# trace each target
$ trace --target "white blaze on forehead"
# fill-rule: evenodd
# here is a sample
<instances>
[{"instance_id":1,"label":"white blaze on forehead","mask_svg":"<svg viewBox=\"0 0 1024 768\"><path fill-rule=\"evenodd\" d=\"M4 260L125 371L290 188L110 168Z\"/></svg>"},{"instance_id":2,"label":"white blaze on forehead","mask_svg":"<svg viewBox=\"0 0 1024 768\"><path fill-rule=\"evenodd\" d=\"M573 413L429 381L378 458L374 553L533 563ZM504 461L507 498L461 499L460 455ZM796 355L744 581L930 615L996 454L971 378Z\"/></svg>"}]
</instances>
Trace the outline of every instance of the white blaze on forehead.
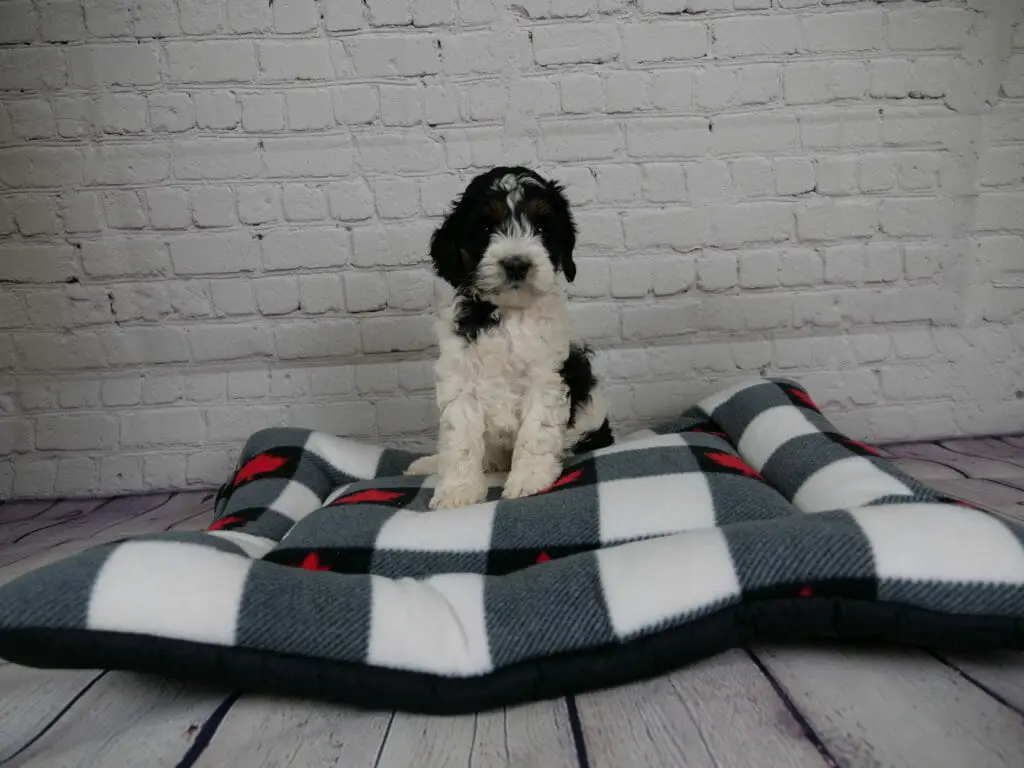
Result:
<instances>
[{"instance_id":1,"label":"white blaze on forehead","mask_svg":"<svg viewBox=\"0 0 1024 768\"><path fill-rule=\"evenodd\" d=\"M543 188L543 184L535 178L526 174L519 175L508 173L497 180L494 184L494 188L506 192L507 196L507 202L510 212L514 210L523 197L523 186L532 185Z\"/></svg>"},{"instance_id":2,"label":"white blaze on forehead","mask_svg":"<svg viewBox=\"0 0 1024 768\"><path fill-rule=\"evenodd\" d=\"M522 198L523 191L518 178L513 174L506 174L497 181L495 185L497 189L504 190L507 194L507 203L510 213L513 211Z\"/></svg>"}]
</instances>

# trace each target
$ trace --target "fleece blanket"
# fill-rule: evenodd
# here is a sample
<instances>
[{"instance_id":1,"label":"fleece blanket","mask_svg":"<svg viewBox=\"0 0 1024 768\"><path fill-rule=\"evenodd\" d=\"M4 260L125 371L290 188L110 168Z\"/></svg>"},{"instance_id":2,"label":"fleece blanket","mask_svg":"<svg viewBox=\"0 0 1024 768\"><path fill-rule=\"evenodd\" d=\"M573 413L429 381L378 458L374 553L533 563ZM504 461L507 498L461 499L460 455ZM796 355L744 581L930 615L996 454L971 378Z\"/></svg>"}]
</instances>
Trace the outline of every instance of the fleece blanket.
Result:
<instances>
[{"instance_id":1,"label":"fleece blanket","mask_svg":"<svg viewBox=\"0 0 1024 768\"><path fill-rule=\"evenodd\" d=\"M489 501L463 509L427 511L434 479L402 476L417 455L303 429L279 428L257 432L244 446L236 470L219 491L214 522L206 532L156 533L96 547L27 574L0 589L0 657L32 666L128 669L225 683L242 690L309 696L369 707L432 713L469 712L635 681L745 643L830 638L908 643L960 649L1024 648L1024 527L931 490L834 428L795 381L758 379L711 395L666 424L630 435L613 446L567 460L560 478L543 493L513 502L499 499L502 477L495 476Z\"/></svg>"}]
</instances>

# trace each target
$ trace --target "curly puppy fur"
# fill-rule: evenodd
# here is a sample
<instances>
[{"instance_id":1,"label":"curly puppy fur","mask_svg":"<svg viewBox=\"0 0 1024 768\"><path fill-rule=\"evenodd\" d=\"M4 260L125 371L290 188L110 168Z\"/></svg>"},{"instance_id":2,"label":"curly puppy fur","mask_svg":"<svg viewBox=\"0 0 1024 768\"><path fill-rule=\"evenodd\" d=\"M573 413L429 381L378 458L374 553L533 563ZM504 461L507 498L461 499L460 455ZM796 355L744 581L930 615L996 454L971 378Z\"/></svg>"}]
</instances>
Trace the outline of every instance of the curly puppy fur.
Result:
<instances>
[{"instance_id":1,"label":"curly puppy fur","mask_svg":"<svg viewBox=\"0 0 1024 768\"><path fill-rule=\"evenodd\" d=\"M430 253L436 274L455 289L453 302L443 310L437 325L440 353L436 368L436 396L441 415L438 454L415 461L407 473L440 475L430 505L433 509L465 506L485 501L487 494L486 472L507 472L502 497L515 499L545 490L558 478L564 456L607 446L613 442L605 401L592 370L588 348L573 339L566 294L558 275L572 283L577 271L573 256L576 238L575 222L561 186L524 167L497 167L474 178L431 238Z\"/></svg>"}]
</instances>

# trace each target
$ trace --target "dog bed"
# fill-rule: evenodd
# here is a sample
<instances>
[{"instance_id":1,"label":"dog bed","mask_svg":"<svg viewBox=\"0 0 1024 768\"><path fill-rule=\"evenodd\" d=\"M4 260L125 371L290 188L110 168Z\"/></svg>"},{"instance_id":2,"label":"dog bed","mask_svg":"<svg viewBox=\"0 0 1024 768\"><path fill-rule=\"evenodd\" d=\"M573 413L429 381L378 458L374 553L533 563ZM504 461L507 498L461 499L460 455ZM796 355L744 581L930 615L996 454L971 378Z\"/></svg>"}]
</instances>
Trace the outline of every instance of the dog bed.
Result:
<instances>
[{"instance_id":1,"label":"dog bed","mask_svg":"<svg viewBox=\"0 0 1024 768\"><path fill-rule=\"evenodd\" d=\"M570 458L552 488L523 500L501 501L499 476L486 503L463 509L426 511L434 480L401 475L417 455L368 445L314 431L288 428L260 430L245 445L236 470L218 493L215 520L207 532L148 534L94 548L22 576L0 589L0 657L29 666L133 670L223 683L240 690L320 698L361 706L440 714L469 712L590 690L650 677L747 642L833 640L918 644L972 650L1024 647L1024 527L929 489L830 425L798 383L761 378L711 395L670 423L630 435L608 448Z\"/></svg>"}]
</instances>

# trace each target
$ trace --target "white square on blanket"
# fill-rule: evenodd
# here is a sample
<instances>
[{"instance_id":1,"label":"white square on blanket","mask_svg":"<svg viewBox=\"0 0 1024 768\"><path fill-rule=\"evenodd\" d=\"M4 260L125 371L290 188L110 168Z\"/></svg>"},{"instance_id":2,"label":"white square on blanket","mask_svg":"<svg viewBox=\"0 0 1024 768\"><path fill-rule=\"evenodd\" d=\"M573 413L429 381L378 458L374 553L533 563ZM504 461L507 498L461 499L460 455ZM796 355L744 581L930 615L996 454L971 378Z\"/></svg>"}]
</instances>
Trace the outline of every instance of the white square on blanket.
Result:
<instances>
[{"instance_id":1,"label":"white square on blanket","mask_svg":"<svg viewBox=\"0 0 1024 768\"><path fill-rule=\"evenodd\" d=\"M259 559L265 556L278 543L273 540L233 530L207 531L207 535L229 541L243 550L250 558Z\"/></svg>"},{"instance_id":2,"label":"white square on blanket","mask_svg":"<svg viewBox=\"0 0 1024 768\"><path fill-rule=\"evenodd\" d=\"M485 605L485 577L479 574L451 573L418 580L407 578L395 580L372 576L372 614L367 663L371 665L457 676L483 675L493 668L488 638Z\"/></svg>"},{"instance_id":3,"label":"white square on blanket","mask_svg":"<svg viewBox=\"0 0 1024 768\"><path fill-rule=\"evenodd\" d=\"M604 481L598 484L600 532L601 543L611 543L714 526L716 521L713 499L706 476L699 471L655 476Z\"/></svg>"},{"instance_id":4,"label":"white square on blanket","mask_svg":"<svg viewBox=\"0 0 1024 768\"><path fill-rule=\"evenodd\" d=\"M797 407L790 405L781 405L767 409L759 414L752 420L744 431L737 446L739 453L759 473L771 457L781 446L792 439L806 435L820 434L820 430L809 421Z\"/></svg>"},{"instance_id":5,"label":"white square on blanket","mask_svg":"<svg viewBox=\"0 0 1024 768\"><path fill-rule=\"evenodd\" d=\"M832 462L809 476L793 496L793 503L803 511L811 513L837 509L848 509L863 506L883 497L897 495L911 495L911 489L899 480L875 466L867 457L851 456Z\"/></svg>"},{"instance_id":6,"label":"white square on blanket","mask_svg":"<svg viewBox=\"0 0 1024 768\"><path fill-rule=\"evenodd\" d=\"M269 506L270 509L283 515L297 522L321 507L322 503L319 497L304 484L290 480L283 491L279 494Z\"/></svg>"},{"instance_id":7,"label":"white square on blanket","mask_svg":"<svg viewBox=\"0 0 1024 768\"><path fill-rule=\"evenodd\" d=\"M438 552L488 552L490 545L497 502L486 502L465 507L450 509L442 509L426 513L401 509L396 511L382 526L375 543L376 550L392 550Z\"/></svg>"},{"instance_id":8,"label":"white square on blanket","mask_svg":"<svg viewBox=\"0 0 1024 768\"><path fill-rule=\"evenodd\" d=\"M605 601L612 626L618 638L625 639L642 632L653 630L669 621L681 621L695 613L739 596L741 589L725 537L720 528L711 528L622 545L596 551Z\"/></svg>"},{"instance_id":9,"label":"white square on blanket","mask_svg":"<svg viewBox=\"0 0 1024 768\"><path fill-rule=\"evenodd\" d=\"M850 512L865 533L871 545L877 574L882 579L901 579L915 581L971 582L994 584L1024 584L1024 547L1003 523L991 516L966 507L947 504L905 503L860 508Z\"/></svg>"},{"instance_id":10,"label":"white square on blanket","mask_svg":"<svg viewBox=\"0 0 1024 768\"><path fill-rule=\"evenodd\" d=\"M688 444L684 436L678 433L659 434L652 432L648 434L635 433L622 440L604 448L598 449L594 452L594 456L603 456L628 451L634 451L662 447L682 447Z\"/></svg>"},{"instance_id":11,"label":"white square on blanket","mask_svg":"<svg viewBox=\"0 0 1024 768\"><path fill-rule=\"evenodd\" d=\"M318 456L342 472L358 479L371 479L375 477L383 449L379 447L335 436L322 432L312 432L307 439L304 448Z\"/></svg>"},{"instance_id":12,"label":"white square on blanket","mask_svg":"<svg viewBox=\"0 0 1024 768\"><path fill-rule=\"evenodd\" d=\"M207 546L177 541L144 540L127 542L117 546L102 566L91 591L86 624L90 630L132 633L229 646L235 644L238 615L246 580L253 561L244 556L228 553Z\"/></svg>"}]
</instances>

